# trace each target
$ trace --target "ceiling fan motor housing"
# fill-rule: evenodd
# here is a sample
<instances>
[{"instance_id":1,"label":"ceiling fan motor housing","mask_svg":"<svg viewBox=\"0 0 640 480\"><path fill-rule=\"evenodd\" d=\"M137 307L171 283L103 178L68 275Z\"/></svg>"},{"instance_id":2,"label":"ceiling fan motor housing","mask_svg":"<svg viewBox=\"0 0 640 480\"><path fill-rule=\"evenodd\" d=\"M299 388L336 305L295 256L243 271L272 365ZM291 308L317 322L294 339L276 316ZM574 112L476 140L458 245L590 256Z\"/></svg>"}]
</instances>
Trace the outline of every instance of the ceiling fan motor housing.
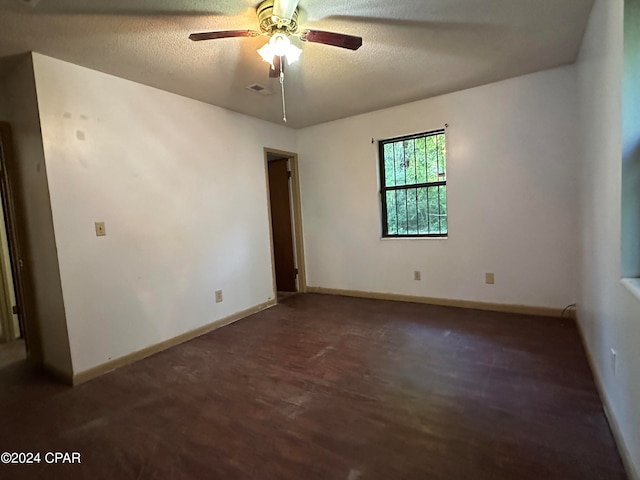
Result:
<instances>
[{"instance_id":1,"label":"ceiling fan motor housing","mask_svg":"<svg viewBox=\"0 0 640 480\"><path fill-rule=\"evenodd\" d=\"M296 33L298 26L298 12L297 8L291 18L292 19L282 19L273 16L273 0L266 0L258 6L257 10L260 32L267 34L281 33L290 34Z\"/></svg>"}]
</instances>

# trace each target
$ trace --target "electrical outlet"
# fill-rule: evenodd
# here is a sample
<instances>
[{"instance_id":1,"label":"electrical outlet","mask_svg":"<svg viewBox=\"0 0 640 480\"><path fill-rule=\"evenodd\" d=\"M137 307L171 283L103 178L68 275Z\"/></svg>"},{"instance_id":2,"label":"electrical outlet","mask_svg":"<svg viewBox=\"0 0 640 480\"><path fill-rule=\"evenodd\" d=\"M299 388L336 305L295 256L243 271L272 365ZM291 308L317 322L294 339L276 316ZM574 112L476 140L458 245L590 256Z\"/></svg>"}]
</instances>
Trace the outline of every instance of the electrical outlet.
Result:
<instances>
[{"instance_id":1,"label":"electrical outlet","mask_svg":"<svg viewBox=\"0 0 640 480\"><path fill-rule=\"evenodd\" d=\"M95 222L95 226L96 236L106 236L105 222Z\"/></svg>"},{"instance_id":2,"label":"electrical outlet","mask_svg":"<svg viewBox=\"0 0 640 480\"><path fill-rule=\"evenodd\" d=\"M495 280L494 273L485 273L485 283L488 284L494 284L495 282Z\"/></svg>"},{"instance_id":3,"label":"electrical outlet","mask_svg":"<svg viewBox=\"0 0 640 480\"><path fill-rule=\"evenodd\" d=\"M421 280L421 272L419 271L414 271L414 280L419 281Z\"/></svg>"},{"instance_id":4,"label":"electrical outlet","mask_svg":"<svg viewBox=\"0 0 640 480\"><path fill-rule=\"evenodd\" d=\"M617 360L617 352L613 347L610 351L611 373L612 371L613 376L617 375L616 374Z\"/></svg>"},{"instance_id":5,"label":"electrical outlet","mask_svg":"<svg viewBox=\"0 0 640 480\"><path fill-rule=\"evenodd\" d=\"M215 302L218 303L222 302L223 300L223 295L222 290L219 290L215 291Z\"/></svg>"}]
</instances>

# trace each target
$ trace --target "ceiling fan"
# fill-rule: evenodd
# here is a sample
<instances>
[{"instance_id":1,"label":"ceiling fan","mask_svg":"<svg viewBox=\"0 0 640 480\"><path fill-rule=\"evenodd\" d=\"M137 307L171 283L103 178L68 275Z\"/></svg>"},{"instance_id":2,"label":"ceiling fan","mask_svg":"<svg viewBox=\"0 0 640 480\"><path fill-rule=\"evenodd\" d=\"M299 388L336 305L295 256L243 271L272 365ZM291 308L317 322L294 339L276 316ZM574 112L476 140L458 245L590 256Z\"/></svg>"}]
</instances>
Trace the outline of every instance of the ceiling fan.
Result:
<instances>
[{"instance_id":1,"label":"ceiling fan","mask_svg":"<svg viewBox=\"0 0 640 480\"><path fill-rule=\"evenodd\" d=\"M283 76L285 58L289 65L296 62L302 51L290 42L289 36L294 36L305 42L318 43L353 50L357 50L362 44L362 37L339 33L308 29L298 31L298 0L264 0L257 8L257 14L259 25L259 30L232 30L192 33L188 38L194 41L210 40L237 37L250 37L265 36L269 37L269 42L257 51L261 57L271 66L269 75L274 78Z\"/></svg>"}]
</instances>

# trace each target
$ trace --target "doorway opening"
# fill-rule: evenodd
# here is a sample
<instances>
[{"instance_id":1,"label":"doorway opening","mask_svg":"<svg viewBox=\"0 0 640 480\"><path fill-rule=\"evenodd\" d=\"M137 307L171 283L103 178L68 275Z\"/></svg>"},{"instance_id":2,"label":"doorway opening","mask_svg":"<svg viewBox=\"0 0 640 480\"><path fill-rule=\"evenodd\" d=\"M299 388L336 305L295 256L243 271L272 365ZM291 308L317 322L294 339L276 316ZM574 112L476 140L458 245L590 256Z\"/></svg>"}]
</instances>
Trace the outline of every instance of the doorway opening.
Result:
<instances>
[{"instance_id":1,"label":"doorway opening","mask_svg":"<svg viewBox=\"0 0 640 480\"><path fill-rule=\"evenodd\" d=\"M12 262L9 246L9 240L6 227L6 219L4 207L0 201L0 343L7 343L22 340L22 329L19 321L15 289L11 266ZM0 182L0 193L2 186Z\"/></svg>"},{"instance_id":2,"label":"doorway opening","mask_svg":"<svg viewBox=\"0 0 640 480\"><path fill-rule=\"evenodd\" d=\"M37 331L29 327L27 315L23 307L26 305L25 296L31 292L25 285L20 239L25 236L17 230L24 226L18 223L18 215L21 211L16 180L17 165L13 150L11 128L7 122L0 122L0 369L7 366L27 360L39 366L41 359Z\"/></svg>"},{"instance_id":3,"label":"doorway opening","mask_svg":"<svg viewBox=\"0 0 640 480\"><path fill-rule=\"evenodd\" d=\"M305 275L300 194L298 172L298 156L294 153L265 148L265 165L267 177L269 213L270 223L274 295L279 302L293 294L306 291L306 279Z\"/></svg>"},{"instance_id":4,"label":"doorway opening","mask_svg":"<svg viewBox=\"0 0 640 480\"><path fill-rule=\"evenodd\" d=\"M9 238L7 234L5 210L0 201L0 369L27 359L27 353L23 335L23 331L18 313L15 287L11 264L12 260L9 245Z\"/></svg>"}]
</instances>

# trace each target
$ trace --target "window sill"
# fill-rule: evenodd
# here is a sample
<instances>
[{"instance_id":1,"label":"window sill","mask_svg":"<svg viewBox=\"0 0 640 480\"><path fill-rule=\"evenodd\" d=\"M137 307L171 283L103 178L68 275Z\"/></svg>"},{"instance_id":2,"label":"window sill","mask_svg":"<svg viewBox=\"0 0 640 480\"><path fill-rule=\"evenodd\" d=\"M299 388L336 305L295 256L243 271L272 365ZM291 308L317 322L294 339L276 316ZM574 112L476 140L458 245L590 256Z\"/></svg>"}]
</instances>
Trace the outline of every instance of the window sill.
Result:
<instances>
[{"instance_id":1,"label":"window sill","mask_svg":"<svg viewBox=\"0 0 640 480\"><path fill-rule=\"evenodd\" d=\"M380 237L381 242L382 241L387 241L410 240L420 240L418 241L427 240L447 240L449 236L429 237L414 237L408 236L406 237Z\"/></svg>"},{"instance_id":2,"label":"window sill","mask_svg":"<svg viewBox=\"0 0 640 480\"><path fill-rule=\"evenodd\" d=\"M636 299L640 300L640 278L622 278L621 282L636 298Z\"/></svg>"}]
</instances>

